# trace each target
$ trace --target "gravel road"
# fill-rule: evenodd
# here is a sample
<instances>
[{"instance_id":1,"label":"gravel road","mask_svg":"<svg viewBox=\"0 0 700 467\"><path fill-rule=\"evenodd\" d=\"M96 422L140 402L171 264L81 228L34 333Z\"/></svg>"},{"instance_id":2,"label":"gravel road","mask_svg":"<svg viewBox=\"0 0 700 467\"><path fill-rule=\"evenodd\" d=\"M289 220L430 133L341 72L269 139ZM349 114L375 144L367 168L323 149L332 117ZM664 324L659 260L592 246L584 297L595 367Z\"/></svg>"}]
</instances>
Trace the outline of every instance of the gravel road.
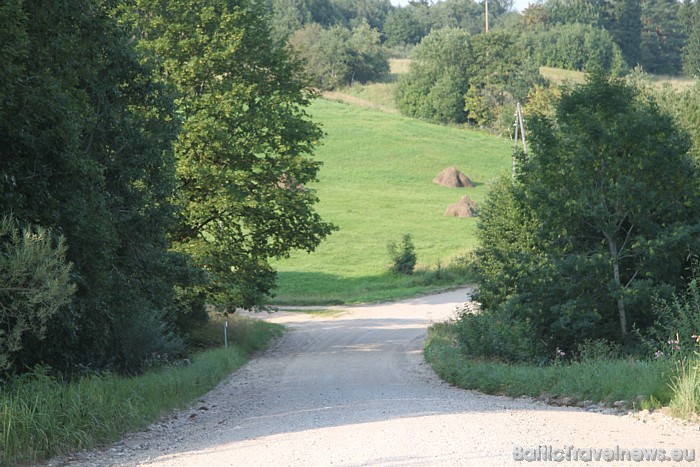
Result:
<instances>
[{"instance_id":1,"label":"gravel road","mask_svg":"<svg viewBox=\"0 0 700 467\"><path fill-rule=\"evenodd\" d=\"M466 289L396 303L346 308L333 316L316 316L303 313L279 312L264 318L289 326L285 336L188 409L100 451L77 454L68 459L54 461L54 465L217 465L250 466L290 465L295 466L336 465L458 465L477 466L540 465L540 462L515 462L514 448L602 448L660 448L671 454L671 448L696 449L696 462L680 461L679 465L700 465L700 431L698 425L686 424L655 414L648 416L597 413L575 408L552 407L526 398L516 399L485 395L455 388L440 381L424 361L421 352L428 324L453 317L456 307L468 300ZM579 461L565 465L595 465L599 463ZM630 462L634 465L651 465L655 462ZM625 465L617 462L601 462L605 465Z\"/></svg>"}]
</instances>

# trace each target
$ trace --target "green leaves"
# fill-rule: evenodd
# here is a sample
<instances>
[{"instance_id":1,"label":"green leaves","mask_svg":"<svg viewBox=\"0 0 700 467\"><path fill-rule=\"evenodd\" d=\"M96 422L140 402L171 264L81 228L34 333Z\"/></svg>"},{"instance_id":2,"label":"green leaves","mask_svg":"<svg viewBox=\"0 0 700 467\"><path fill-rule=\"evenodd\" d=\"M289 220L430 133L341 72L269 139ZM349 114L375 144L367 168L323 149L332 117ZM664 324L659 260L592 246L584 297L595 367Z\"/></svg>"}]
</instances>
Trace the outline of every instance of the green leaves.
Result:
<instances>
[{"instance_id":1,"label":"green leaves","mask_svg":"<svg viewBox=\"0 0 700 467\"><path fill-rule=\"evenodd\" d=\"M37 339L44 339L48 321L56 314L59 308L69 303L75 291L75 287L70 278L71 265L66 260L66 246L63 238L54 241L49 230L38 227L31 227L20 231L13 217L4 217L0 222L0 373L13 367L15 357L22 349L28 334Z\"/></svg>"},{"instance_id":2,"label":"green leaves","mask_svg":"<svg viewBox=\"0 0 700 467\"><path fill-rule=\"evenodd\" d=\"M198 266L207 271L211 280L208 286L213 302L233 311L237 307L254 308L260 306L274 286L275 273L268 263L269 258L284 257L293 249L312 250L333 229L312 210L317 198L304 184L314 181L319 165L309 157L322 133L303 110L310 96L304 81L300 80L300 64L292 59L285 50L272 43L262 4L245 1L218 0L173 2L138 0L130 11L130 18L143 40L138 45L151 60L158 62L163 82L176 88L178 110L182 118L182 131L174 146L178 181L176 202L180 209L180 222L173 232L176 250L190 255Z\"/></svg>"},{"instance_id":3,"label":"green leaves","mask_svg":"<svg viewBox=\"0 0 700 467\"><path fill-rule=\"evenodd\" d=\"M509 308L517 319L528 319L535 326L536 338L552 348L570 346L584 338L618 338L633 325L643 328L652 324L651 296L682 286L690 255L697 253L700 237L697 210L699 191L693 163L688 156L689 140L654 102L635 88L601 74L592 74L585 85L564 91L554 118L539 116L529 120L531 157L514 181L502 180L492 191L482 213L480 231L481 245L477 253L481 276L480 298L488 309Z\"/></svg>"}]
</instances>

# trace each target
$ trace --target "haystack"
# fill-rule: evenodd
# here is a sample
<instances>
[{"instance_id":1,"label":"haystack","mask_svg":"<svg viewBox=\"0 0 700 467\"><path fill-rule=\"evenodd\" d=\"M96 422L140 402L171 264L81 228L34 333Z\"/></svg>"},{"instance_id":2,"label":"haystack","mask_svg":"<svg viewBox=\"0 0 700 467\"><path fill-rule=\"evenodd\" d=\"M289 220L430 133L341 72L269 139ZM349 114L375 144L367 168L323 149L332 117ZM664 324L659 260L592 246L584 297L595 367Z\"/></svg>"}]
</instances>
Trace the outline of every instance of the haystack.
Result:
<instances>
[{"instance_id":1,"label":"haystack","mask_svg":"<svg viewBox=\"0 0 700 467\"><path fill-rule=\"evenodd\" d=\"M444 213L445 216L450 216L464 218L475 217L478 211L478 207L477 203L470 199L469 197L465 195L457 203L450 205Z\"/></svg>"},{"instance_id":2,"label":"haystack","mask_svg":"<svg viewBox=\"0 0 700 467\"><path fill-rule=\"evenodd\" d=\"M447 168L442 171L433 179L433 183L443 186L450 187L466 187L470 188L474 186L470 179L465 175L459 171L456 167L452 166Z\"/></svg>"}]
</instances>

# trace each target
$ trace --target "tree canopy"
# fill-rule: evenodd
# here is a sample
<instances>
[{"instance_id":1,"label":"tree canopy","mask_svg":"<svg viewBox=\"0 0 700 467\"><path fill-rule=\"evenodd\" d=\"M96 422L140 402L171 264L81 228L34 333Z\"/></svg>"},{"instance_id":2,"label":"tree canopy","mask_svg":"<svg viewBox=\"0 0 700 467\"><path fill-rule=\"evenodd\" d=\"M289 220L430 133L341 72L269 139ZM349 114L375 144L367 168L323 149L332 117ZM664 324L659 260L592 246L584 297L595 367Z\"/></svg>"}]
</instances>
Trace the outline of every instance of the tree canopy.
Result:
<instances>
[{"instance_id":1,"label":"tree canopy","mask_svg":"<svg viewBox=\"0 0 700 467\"><path fill-rule=\"evenodd\" d=\"M292 249L312 250L333 229L312 209L318 198L307 185L314 181L320 164L309 157L322 133L303 110L310 96L298 62L292 59L284 47L270 40L271 32L261 3L245 0L170 1L164 0L135 0L129 10L128 17L141 38L138 47L160 72L160 81L176 90L176 110L182 122L182 129L174 145L177 181L175 201L179 210L178 224L172 233L175 250L187 255L210 276L206 287L212 301L234 311L236 307L257 308L274 287L275 273L269 263L270 258L286 257Z\"/></svg>"},{"instance_id":2,"label":"tree canopy","mask_svg":"<svg viewBox=\"0 0 700 467\"><path fill-rule=\"evenodd\" d=\"M554 117L539 116L530 120L529 133L531 157L520 164L521 170L514 181L502 181L482 210L478 256L481 277L479 297L487 310L507 310L512 319L529 323L534 329L533 341L544 343L551 352L556 347L567 349L587 338L606 338L621 341L633 327L642 329L654 323L650 305L654 296L666 296L681 287L690 274L690 261L700 245L699 207L700 201L695 164L689 156L690 143L687 134L678 130L671 116L661 111L655 101L637 89L619 80L593 73L586 84L564 91Z\"/></svg>"},{"instance_id":3,"label":"tree canopy","mask_svg":"<svg viewBox=\"0 0 700 467\"><path fill-rule=\"evenodd\" d=\"M2 6L9 24L2 51L4 62L0 85L0 212L12 213L24 229L43 227L65 237L66 259L73 264L71 280L78 288L72 300L53 315L42 343L32 334L23 339L21 352L17 352L13 368L17 370L42 362L60 368L71 368L78 364L123 370L131 356L141 360L154 351L178 351L166 324L173 301L175 276L186 268L183 258L169 251L165 230L173 218L171 200L174 184L174 161L168 149L177 132L168 90L154 82L149 67L140 64L129 34L112 19L112 3L84 0L46 3L6 1Z\"/></svg>"},{"instance_id":4,"label":"tree canopy","mask_svg":"<svg viewBox=\"0 0 700 467\"><path fill-rule=\"evenodd\" d=\"M19 373L40 363L67 373L104 369L137 373L153 355L184 356L183 336L193 316L206 317L204 303L253 308L261 306L274 286L275 274L268 259L287 255L292 248L311 250L333 229L312 210L317 199L309 184L314 181L319 165L310 156L322 132L303 111L310 95L299 64L270 35L269 19L262 3L245 0L214 0L205 2L78 0L48 3L0 0L0 38L0 214L15 219L11 226L3 222L0 237L0 275L13 285L0 289L0 370ZM34 287L39 280L46 282L46 288Z\"/></svg>"}]
</instances>

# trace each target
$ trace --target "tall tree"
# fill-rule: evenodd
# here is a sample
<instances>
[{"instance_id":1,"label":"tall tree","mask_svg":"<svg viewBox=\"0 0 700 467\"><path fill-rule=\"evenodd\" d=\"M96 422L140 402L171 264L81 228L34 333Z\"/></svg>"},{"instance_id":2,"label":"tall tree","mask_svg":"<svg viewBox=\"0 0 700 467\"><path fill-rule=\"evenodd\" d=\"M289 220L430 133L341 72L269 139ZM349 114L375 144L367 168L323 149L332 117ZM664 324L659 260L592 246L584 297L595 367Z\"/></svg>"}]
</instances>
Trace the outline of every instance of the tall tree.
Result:
<instances>
[{"instance_id":1,"label":"tall tree","mask_svg":"<svg viewBox=\"0 0 700 467\"><path fill-rule=\"evenodd\" d=\"M397 104L402 113L411 116L443 122L464 122L466 115L464 109L464 96L469 87L468 69L472 62L471 37L467 31L455 28L444 28L432 31L413 50L409 72L401 76L396 89Z\"/></svg>"},{"instance_id":2,"label":"tall tree","mask_svg":"<svg viewBox=\"0 0 700 467\"><path fill-rule=\"evenodd\" d=\"M176 132L166 90L149 79L149 70L138 62L128 32L119 27L112 16L112 1L82 0L50 2L2 0L2 10L17 13L12 23L11 54L3 52L5 73L0 88L0 211L12 211L22 224L37 224L64 234L68 258L72 263L77 290L73 302L53 315L45 342L28 339L17 365L49 364L58 369L80 364L125 369L127 360L137 361L168 344L166 318L173 305L173 273L177 259L167 251L166 228L172 220L173 159L167 149ZM141 342L140 348L133 347L130 342Z\"/></svg>"},{"instance_id":3,"label":"tall tree","mask_svg":"<svg viewBox=\"0 0 700 467\"><path fill-rule=\"evenodd\" d=\"M645 71L652 73L679 74L682 68L682 50L685 43L684 29L679 19L680 2L673 0L645 0L641 1L642 9L642 20L643 24L641 46L641 63Z\"/></svg>"},{"instance_id":4,"label":"tall tree","mask_svg":"<svg viewBox=\"0 0 700 467\"><path fill-rule=\"evenodd\" d=\"M312 21L312 16L304 0L272 0L271 10L272 9L271 19L272 37L277 41L282 41L301 28Z\"/></svg>"},{"instance_id":5,"label":"tall tree","mask_svg":"<svg viewBox=\"0 0 700 467\"><path fill-rule=\"evenodd\" d=\"M416 8L404 7L392 10L388 15L384 25L384 34L386 38L386 43L389 46L402 45L408 44L409 45L417 44L425 34L425 32L416 14Z\"/></svg>"},{"instance_id":6,"label":"tall tree","mask_svg":"<svg viewBox=\"0 0 700 467\"><path fill-rule=\"evenodd\" d=\"M530 119L529 134L531 155L514 184L513 195L505 198L518 200L514 207L525 212L513 214L511 206L504 217L492 208L479 253L480 261L487 265L482 276L481 285L492 307L510 307L519 319L528 320L539 332L533 339L546 342L551 351L556 345L570 347L587 338L611 338L621 340L635 326L643 328L654 323L650 305L655 295L666 295L681 288L688 278L691 259L700 249L700 195L695 166L688 154L690 146L687 134L677 129L671 117L662 111L652 99L621 81L594 74L585 85L564 91L554 118L538 117ZM520 239L515 236L516 248L491 235L513 238L508 232L521 233L520 221L513 225L512 219L522 219L536 229Z\"/></svg>"},{"instance_id":7,"label":"tall tree","mask_svg":"<svg viewBox=\"0 0 700 467\"><path fill-rule=\"evenodd\" d=\"M177 202L181 210L179 225L172 233L177 250L192 256L195 262L210 275L210 300L231 310L237 307L256 308L275 286L275 273L268 260L285 256L293 249L313 250L333 228L312 209L318 198L306 185L315 180L319 165L310 157L321 132L304 111L310 95L305 82L299 79L301 69L284 48L270 40L270 30L262 3L248 0L134 0L129 14L141 38L139 47L161 71L162 80L177 90L177 111L182 120L182 130L174 147L177 160Z\"/></svg>"},{"instance_id":8,"label":"tall tree","mask_svg":"<svg viewBox=\"0 0 700 467\"><path fill-rule=\"evenodd\" d=\"M616 43L619 47L626 62L630 67L634 67L641 63L642 59L641 50L642 24L642 10L641 3L637 0L608 0L604 17L604 22L603 26L611 33Z\"/></svg>"},{"instance_id":9,"label":"tall tree","mask_svg":"<svg viewBox=\"0 0 700 467\"><path fill-rule=\"evenodd\" d=\"M684 0L681 10L680 15L683 20L687 41L683 50L683 72L689 76L700 76L700 1L696 0Z\"/></svg>"}]
</instances>

